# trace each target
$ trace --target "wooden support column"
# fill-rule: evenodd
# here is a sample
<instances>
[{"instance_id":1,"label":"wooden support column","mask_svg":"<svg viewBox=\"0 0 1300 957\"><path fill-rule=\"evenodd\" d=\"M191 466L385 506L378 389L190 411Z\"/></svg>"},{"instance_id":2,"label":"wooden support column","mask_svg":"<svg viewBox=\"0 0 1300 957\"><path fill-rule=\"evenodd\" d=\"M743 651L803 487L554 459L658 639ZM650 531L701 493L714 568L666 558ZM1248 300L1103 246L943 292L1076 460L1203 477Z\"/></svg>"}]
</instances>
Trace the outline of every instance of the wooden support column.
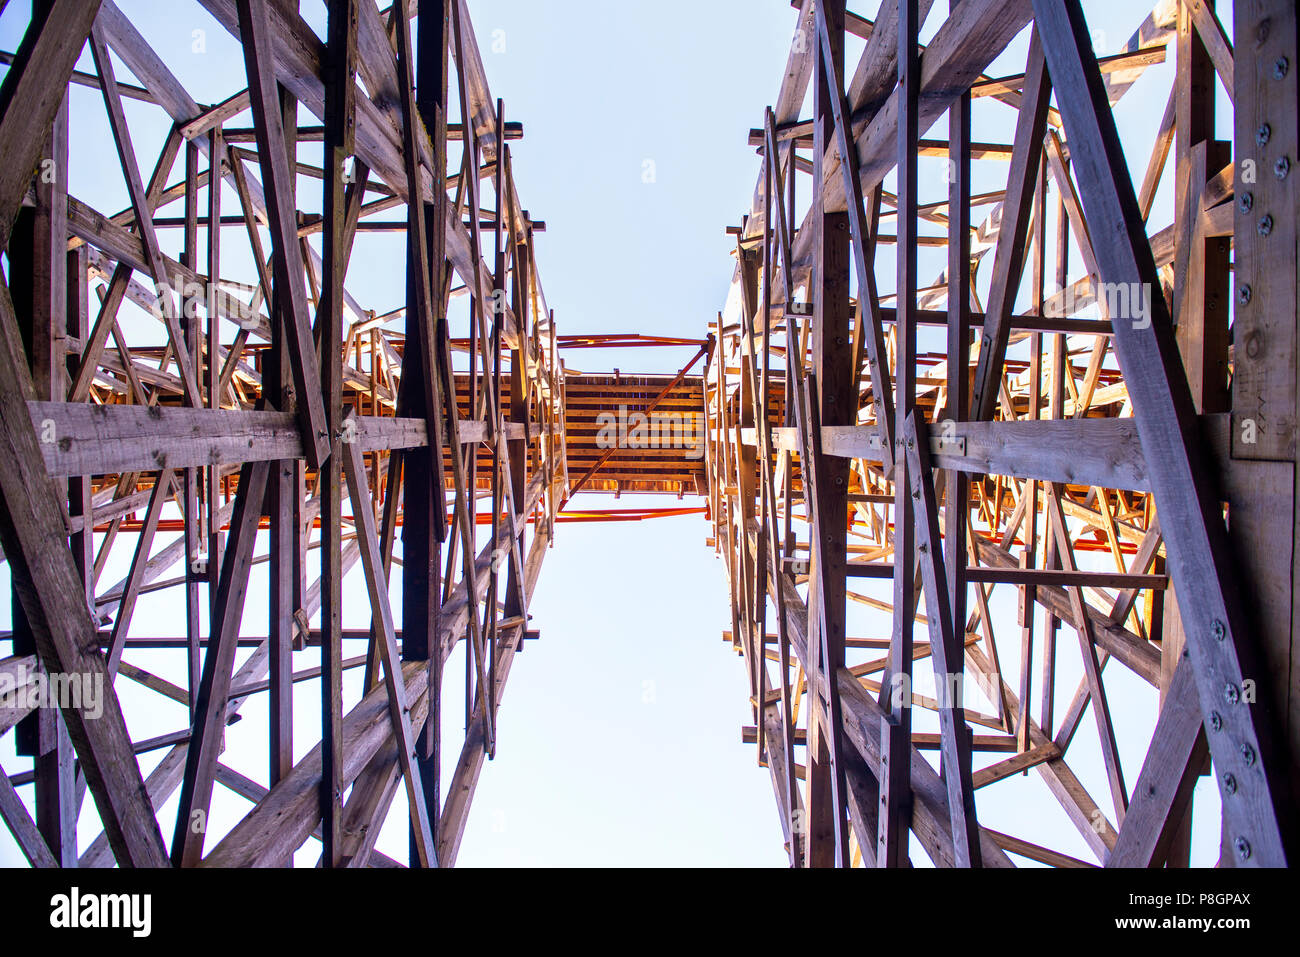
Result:
<instances>
[{"instance_id":1,"label":"wooden support column","mask_svg":"<svg viewBox=\"0 0 1300 957\"><path fill-rule=\"evenodd\" d=\"M523 437L509 440L507 444L512 500L516 503L523 502L527 481L529 438L529 411L527 370L528 340L526 333L531 306L531 266L527 240L516 244L514 251L513 290L513 305L519 346L511 351L511 363L509 379L509 421L523 426ZM523 571L515 558L515 552L522 555L525 551L526 515L518 530L517 543L513 545L509 565L504 615L509 618L528 614L522 602ZM501 200L508 203L512 185L508 180ZM502 145L502 156L509 157L509 151ZM522 228L525 232L532 227L525 221Z\"/></svg>"},{"instance_id":2,"label":"wooden support column","mask_svg":"<svg viewBox=\"0 0 1300 957\"><path fill-rule=\"evenodd\" d=\"M68 388L68 371L60 353L64 331L73 317L69 313L66 196L68 172L68 113L65 99L43 146L41 164L35 179L35 206L20 212L9 252L12 290L37 395L44 400L61 399ZM76 825L78 803L74 787L74 752L62 717L56 708L40 707L17 724L16 753L34 758L35 784L35 824L49 850L62 866L77 866ZM36 642L16 587L12 597L13 645L15 656L36 654ZM61 481L56 483L65 497L72 485ZM77 568L84 574L87 567L84 552ZM40 0L38 6L49 7L48 0Z\"/></svg>"},{"instance_id":3,"label":"wooden support column","mask_svg":"<svg viewBox=\"0 0 1300 957\"><path fill-rule=\"evenodd\" d=\"M1204 233L1203 197L1207 181L1232 160L1231 144L1214 139L1216 80L1215 67L1194 20L1190 3L1182 2L1178 7L1175 107L1175 209L1178 228L1172 310L1176 325L1176 337L1195 407L1200 414L1229 411L1228 374L1229 334L1229 270L1231 236L1207 237ZM1184 638L1178 601L1170 600L1163 604L1162 640L1161 701L1167 700L1177 666L1183 657ZM1168 845L1168 863L1172 866L1187 866L1190 844L1190 815L1184 815ZM1214 0L1199 0L1208 15L1214 17Z\"/></svg>"},{"instance_id":4,"label":"wooden support column","mask_svg":"<svg viewBox=\"0 0 1300 957\"><path fill-rule=\"evenodd\" d=\"M917 544L926 600L928 625L941 732L942 766L952 832L954 864L958 867L980 867L982 862L971 769L971 737L962 700L965 679L962 641L958 639L950 613L948 585L940 535L937 498L933 484L928 432L920 413L914 410L902 435L907 454L909 490L917 503Z\"/></svg>"},{"instance_id":5,"label":"wooden support column","mask_svg":"<svg viewBox=\"0 0 1300 957\"><path fill-rule=\"evenodd\" d=\"M269 780L272 788L291 770L293 763L293 714L292 653L298 638L296 614L301 605L303 572L298 537L302 521L302 459L282 459L271 465L265 504L270 526L269 598L270 678ZM293 318L284 307L290 298L278 288L282 279L277 275L272 282L271 316L272 344L263 364L263 394L269 406L283 413L297 413L299 404L294 385L293 354L287 329ZM281 122L290 168L296 168L298 136L298 100L282 86L278 86ZM297 211L296 177L289 182L290 207ZM210 274L218 275L216 251L210 240ZM290 7L297 8L297 0L292 0Z\"/></svg>"},{"instance_id":6,"label":"wooden support column","mask_svg":"<svg viewBox=\"0 0 1300 957\"><path fill-rule=\"evenodd\" d=\"M428 718L423 728L417 728L416 763L429 825L436 836L441 799L441 762L440 741L442 658L430 651L439 626L441 581L441 538L445 511L442 449L426 448L405 452L403 550L403 661L430 661ZM417 25L416 104L418 113L431 139L434 203L425 206L425 230L435 310L434 336L440 358L447 331L445 230L448 202L444 178L447 165L447 119L449 63L450 11L447 0L419 0ZM411 865L420 861L419 836L412 825L409 842ZM454 395L447 394L446 401L455 402ZM418 390L412 389L407 395L415 397Z\"/></svg>"},{"instance_id":7,"label":"wooden support column","mask_svg":"<svg viewBox=\"0 0 1300 957\"><path fill-rule=\"evenodd\" d=\"M806 388L813 413L805 469L816 473L808 500L814 568L809 605L811 711L809 715L807 865L811 867L849 866L845 769L840 758L842 734L836 674L844 665L846 540L849 460L821 454L818 425L850 425L856 418L850 303L851 241L849 213L822 211L816 221L818 236L812 291L814 307L811 370ZM844 0L831 0L817 5L821 37L815 58L814 195L821 196L822 178L826 177L823 158L836 135L834 102L844 88ZM823 723L823 696L827 721Z\"/></svg>"},{"instance_id":8,"label":"wooden support column","mask_svg":"<svg viewBox=\"0 0 1300 957\"><path fill-rule=\"evenodd\" d=\"M344 285L350 252L348 163L353 154L357 59L358 0L329 0L327 54L331 67L326 85L324 211L322 298L317 323L320 341L320 371L331 451L320 472L321 570L321 688L322 768L319 797L322 816L322 867L334 867L343 863L344 851L341 831L343 779L342 724L342 580L345 570L341 538L343 486L342 465L343 414L342 403L343 371L342 366Z\"/></svg>"},{"instance_id":9,"label":"wooden support column","mask_svg":"<svg viewBox=\"0 0 1300 957\"><path fill-rule=\"evenodd\" d=\"M972 132L970 93L966 92L955 100L949 110L949 176L947 294L947 418L954 423L968 420L970 404L970 299L971 169L970 148ZM950 615L955 627L964 630L967 617L967 541L970 481L964 473L950 469L946 476L946 498L943 519L945 569L950 591ZM950 6L954 8L962 0L955 0Z\"/></svg>"},{"instance_id":10,"label":"wooden support column","mask_svg":"<svg viewBox=\"0 0 1300 957\"><path fill-rule=\"evenodd\" d=\"M895 398L895 447L885 451L886 458L893 457L895 497L893 624L886 677L882 684L882 716L879 773L881 801L876 859L877 867L900 867L907 861L911 802L911 778L912 674L916 557L915 511L908 478L908 465L904 448L897 443L915 406L916 368L917 249L916 245L917 175L917 143L919 136L920 59L917 49L920 20L917 0L898 0L898 38L899 114L897 134L898 189L897 304Z\"/></svg>"},{"instance_id":11,"label":"wooden support column","mask_svg":"<svg viewBox=\"0 0 1300 957\"><path fill-rule=\"evenodd\" d=\"M1300 518L1300 470L1297 466L1297 396L1300 392L1297 329L1300 319L1297 268L1300 256L1300 140L1297 130L1297 104L1300 99L1300 54L1296 5L1282 0L1238 0L1233 6L1234 36L1238 38L1235 61L1235 131L1234 370L1232 388L1232 469L1240 478L1239 487L1255 491L1230 504L1231 530L1236 555L1249 572L1262 638L1265 670L1286 740L1285 764L1291 768L1293 794L1300 793L1300 614L1295 595Z\"/></svg>"}]
</instances>

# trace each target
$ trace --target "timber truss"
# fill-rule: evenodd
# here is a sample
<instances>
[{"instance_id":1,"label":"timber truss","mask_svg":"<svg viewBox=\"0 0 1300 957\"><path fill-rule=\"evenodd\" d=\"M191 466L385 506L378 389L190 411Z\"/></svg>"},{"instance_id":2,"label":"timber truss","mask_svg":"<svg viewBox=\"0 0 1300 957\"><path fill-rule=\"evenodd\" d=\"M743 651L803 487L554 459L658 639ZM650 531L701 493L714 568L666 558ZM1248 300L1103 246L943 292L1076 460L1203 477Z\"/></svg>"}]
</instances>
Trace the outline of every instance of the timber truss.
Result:
<instances>
[{"instance_id":1,"label":"timber truss","mask_svg":"<svg viewBox=\"0 0 1300 957\"><path fill-rule=\"evenodd\" d=\"M477 780L494 742L499 695L528 631L528 609L563 494L562 376L554 326L535 268L533 223L515 191L509 142L522 134L492 98L464 0L401 0L382 10L367 0L330 0L326 35L318 37L289 0L205 0L193 13L239 40L248 84L214 106L198 104L112 0L39 0L0 93L1 219L9 272L0 296L3 465L0 537L15 587L13 656L0 663L10 681L0 731L16 726L18 752L36 759L32 774L0 777L0 811L33 865L283 865L314 835L326 866L392 865L373 845L400 788L410 809L411 863L443 867L454 863ZM131 207L100 211L68 192L69 82L92 88L106 112ZM380 232L406 238L405 306L380 313L355 300L344 280ZM224 733L254 696L268 697L266 784L223 764ZM468 643L465 741L444 741L439 713L444 664L460 641ZM45 674L80 676L84 687L107 687L101 716L76 706L35 710L24 688ZM132 739L114 688L126 680L184 716L175 730ZM157 160L142 155L122 105L130 97L163 112L171 127ZM183 593L184 617L171 637L140 637L138 608L165 589ZM294 684L311 681L320 699L317 745L294 763ZM232 829L205 841L216 786L253 804ZM256 638L240 628L254 575L269 593L268 628ZM174 683L147 668L161 648L184 649L186 680ZM89 791L103 834L78 855L77 814ZM345 593L361 603L368 629L344 632ZM344 706L343 672L363 669L363 697ZM318 645L319 666L294 672L292 653ZM124 550L130 571L117 583L101 575ZM36 789L34 820L14 789L27 783ZM439 780L442 754L460 753L451 781ZM143 779L138 754L165 751ZM400 618L388 596L393 575L401 578ZM343 577L357 565L365 587L342 588ZM95 69L74 70L85 46ZM320 125L299 126L299 106ZM175 818L157 815L175 797ZM252 263L242 277L226 263Z\"/></svg>"},{"instance_id":2,"label":"timber truss","mask_svg":"<svg viewBox=\"0 0 1300 957\"><path fill-rule=\"evenodd\" d=\"M0 722L34 770L0 778L0 814L33 865L277 866L305 856L326 866L397 866L373 846L395 803L409 812L411 865L454 865L514 656L532 636L527 609L557 524L706 511L731 584L731 640L748 665L757 758L769 769L792 865L949 865L1175 865L1187 862L1193 785L1212 772L1222 799L1222 864L1283 864L1292 853L1300 716L1295 638L1297 25L1288 0L1237 0L1231 42L1210 1L1163 0L1124 48L1098 60L1076 0L955 0L925 48L918 43L931 0L883 0L874 22L846 11L843 0L796 0L796 31L779 98L750 137L763 159L751 211L735 233L737 266L728 310L703 340L559 336L537 275L533 222L514 188L509 141L523 135L491 95L464 0L331 0L319 34L289 0L199 0L194 9L240 41L247 83L217 104L198 104L112 0L40 0L0 87L0 494L0 541L14 586L12 656L0 660ZM68 190L72 91L101 101L131 204L116 213ZM1178 68L1143 181L1135 190L1111 110L1151 65L1173 57ZM1090 861L992 819L1013 777L1031 773L1094 858ZM676 375L593 375L566 370L562 349L685 345L694 356ZM384 232L406 240L403 308L366 309L344 282ZM704 436L704 450L607 442L605 417L632 410ZM223 760L226 730L265 695L266 775L255 781ZM455 650L466 661L465 739L443 740L444 668ZM690 495L681 509L577 510L570 500L581 492ZM973 140L972 100L992 97L1016 111L1012 144ZM1161 703L1153 734L1107 694L1119 676L1150 684ZM161 112L170 130L149 173L123 105ZM185 609L172 634L154 637L141 616L165 594ZM920 197L919 156L947 159L946 195ZM997 78L985 72L1016 38L1029 37L1024 73ZM252 807L231 826L207 829L218 787ZM1216 82L1234 102L1235 144L1213 138ZM77 819L89 793L103 833L78 853ZM32 689L104 690L95 712L70 694L43 708ZM1005 165L1005 189L972 191L974 162ZM126 697L154 701L146 737L127 731ZM265 635L246 630L246 595L267 592ZM1173 222L1148 224L1162 180L1174 183ZM918 249L946 250L944 275L922 283ZM295 687L318 687L320 708L294 721ZM877 251L895 244L896 276L877 276ZM849 634L861 610L881 617L875 634ZM182 677L161 675L164 653L183 657ZM1133 741L1146 747L1140 770L1120 758ZM850 78L847 33L866 42ZM356 669L362 692L345 699L343 675ZM317 729L310 751L293 745L302 727Z\"/></svg>"},{"instance_id":3,"label":"timber truss","mask_svg":"<svg viewBox=\"0 0 1300 957\"><path fill-rule=\"evenodd\" d=\"M750 137L763 159L752 207L736 235L736 274L708 377L710 510L731 586L733 642L748 666L755 726L746 732L770 772L792 865L909 865L923 855L936 865L1011 866L1009 855L1054 866L1176 866L1188 862L1191 794L1198 776L1213 773L1222 800L1221 865L1282 865L1294 851L1294 779L1300 756L1300 687L1293 588L1296 488L1296 8L1290 0L1239 0L1234 5L1235 52L1212 1L1163 0L1124 46L1099 59L1078 0L959 0L946 13L928 0L883 0L874 23L846 11L844 0L795 0L799 18L778 101ZM986 827L1010 780L1031 771L1077 831L1091 860L1005 827ZM1173 89L1140 88L1158 128L1151 156L1126 157L1111 108L1166 57L1177 61ZM1156 688L1161 706L1153 735L1111 696L1119 669ZM1011 144L972 140L973 100L992 97L1016 111ZM1015 38L1029 38L1024 73L997 78L985 72ZM1214 139L1216 82L1235 109L1235 144ZM918 157L946 159L944 185L922 197ZM972 163L1005 169L1005 188L972 193ZM1174 184L1173 222L1148 222L1162 177ZM919 273L919 250L946 250L946 269L934 281ZM875 635L849 631L847 607L876 615ZM866 41L855 71L846 62L846 32ZM877 276L877 255L894 243L895 275ZM1120 761L1124 745L1145 743L1141 767ZM998 596L1011 591L1019 610L998 614ZM926 18L940 20L925 47L917 41ZM800 116L810 86L813 117Z\"/></svg>"}]
</instances>

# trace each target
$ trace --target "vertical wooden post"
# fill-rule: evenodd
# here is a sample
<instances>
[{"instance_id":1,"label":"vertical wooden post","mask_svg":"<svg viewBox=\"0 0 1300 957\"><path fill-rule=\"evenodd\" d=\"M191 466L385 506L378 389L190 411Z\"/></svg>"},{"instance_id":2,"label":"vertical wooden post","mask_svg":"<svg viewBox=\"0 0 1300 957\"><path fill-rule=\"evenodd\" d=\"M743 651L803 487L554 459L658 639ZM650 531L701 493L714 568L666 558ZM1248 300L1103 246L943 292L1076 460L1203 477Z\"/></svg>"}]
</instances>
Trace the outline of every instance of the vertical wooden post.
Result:
<instances>
[{"instance_id":1,"label":"vertical wooden post","mask_svg":"<svg viewBox=\"0 0 1300 957\"><path fill-rule=\"evenodd\" d=\"M47 401L61 399L66 392L68 374L60 352L64 329L69 323L66 195L68 171L68 109L65 97L43 146L42 159L35 180L36 206L21 211L14 226L13 241L8 249L13 300L20 322L37 397ZM36 825L49 849L62 866L77 866L76 825L78 803L74 786L74 752L62 717L52 702L23 719L16 728L16 753L34 758ZM35 637L15 588L12 602L13 646L16 656L37 653ZM65 482L56 482L64 496L72 489ZM84 563L77 565L84 581L86 567Z\"/></svg>"},{"instance_id":2,"label":"vertical wooden post","mask_svg":"<svg viewBox=\"0 0 1300 957\"><path fill-rule=\"evenodd\" d=\"M342 407L343 291L348 259L346 165L353 152L357 57L357 0L329 0L327 56L331 67L326 86L324 209L322 308L319 320L321 377L330 449L319 478L322 552L321 564L322 766L321 788L323 867L335 867L342 863L341 807L342 789L342 648L341 615L343 564L341 542L343 484L342 465L343 411Z\"/></svg>"},{"instance_id":3,"label":"vertical wooden post","mask_svg":"<svg viewBox=\"0 0 1300 957\"><path fill-rule=\"evenodd\" d=\"M270 567L268 633L270 640L270 703L269 777L272 787L292 769L292 658L297 632L295 613L300 606L298 530L301 504L298 500L300 459L278 461L272 468L267 493L267 510L270 520ZM283 295L274 294L271 313L272 347L263 372L263 392L270 406L281 412L297 412L291 354L287 346L286 323L294 321L282 308ZM297 100L281 86L280 93L282 120L291 169L297 163Z\"/></svg>"},{"instance_id":4,"label":"vertical wooden post","mask_svg":"<svg viewBox=\"0 0 1300 957\"><path fill-rule=\"evenodd\" d=\"M1284 764L1291 769L1293 794L1300 793L1300 612L1294 593L1300 564L1300 509L1300 469L1297 465L1297 397L1300 393L1300 351L1297 342L1300 319L1300 224L1300 132L1297 128L1297 104L1300 100L1300 24L1295 4L1284 0L1238 0L1233 5L1233 34L1237 38L1234 75L1235 115L1234 355L1231 421L1232 468L1240 477L1240 487L1256 490L1246 501L1230 503L1230 530L1237 557L1251 574L1269 690L1279 705L1279 723L1286 739ZM1229 844L1225 861L1236 856Z\"/></svg>"},{"instance_id":5,"label":"vertical wooden post","mask_svg":"<svg viewBox=\"0 0 1300 957\"><path fill-rule=\"evenodd\" d=\"M445 511L441 450L410 450L405 457L405 512L403 530L403 661L431 661L429 681L430 706L425 728L417 728L416 756L429 825L436 836L440 806L440 713L442 657L434 647L440 616L441 566L440 519ZM448 207L444 178L447 165L446 128L450 17L447 0L420 0L417 10L416 110L431 139L434 204L425 206L425 230L436 314L434 334L439 357L448 334L444 275L446 259L444 248ZM453 378L446 369L443 378L449 385L445 399L450 409L456 401ZM417 835L411 826L409 838L410 863L418 862ZM418 399L423 397L414 387L406 395Z\"/></svg>"},{"instance_id":6,"label":"vertical wooden post","mask_svg":"<svg viewBox=\"0 0 1300 957\"><path fill-rule=\"evenodd\" d=\"M881 867L898 867L906 863L910 814L911 688L916 577L916 537L914 505L908 481L908 463L900 441L884 453L895 462L894 605L894 617L886 681L882 690L887 713L882 719L880 783L882 801L876 864ZM898 125L897 356L894 436L900 440L915 403L916 375L915 365L917 276L916 216L917 199L917 154L920 72L918 48L919 17L917 0L898 0L898 30L899 120Z\"/></svg>"}]
</instances>

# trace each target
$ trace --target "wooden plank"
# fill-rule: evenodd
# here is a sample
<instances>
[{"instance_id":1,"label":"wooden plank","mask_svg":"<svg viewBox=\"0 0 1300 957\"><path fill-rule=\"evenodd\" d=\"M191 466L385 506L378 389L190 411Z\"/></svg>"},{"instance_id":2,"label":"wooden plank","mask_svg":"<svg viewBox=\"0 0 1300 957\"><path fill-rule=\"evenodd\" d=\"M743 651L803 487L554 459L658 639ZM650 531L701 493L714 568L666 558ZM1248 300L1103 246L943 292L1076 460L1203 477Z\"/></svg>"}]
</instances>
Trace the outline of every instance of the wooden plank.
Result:
<instances>
[{"instance_id":1,"label":"wooden plank","mask_svg":"<svg viewBox=\"0 0 1300 957\"><path fill-rule=\"evenodd\" d=\"M166 407L29 402L29 418L37 430L52 429L57 440L40 445L45 468L50 476L101 475L194 467L239 465L250 461L304 458L301 435L292 413L252 411L242 412ZM419 419L357 418L353 439L364 453L426 446L425 423Z\"/></svg>"},{"instance_id":2,"label":"wooden plank","mask_svg":"<svg viewBox=\"0 0 1300 957\"><path fill-rule=\"evenodd\" d=\"M1136 423L1127 419L1083 419L1079 420L1027 420L988 422L956 422L945 426L944 441L934 456L936 466L976 474L1003 475L1069 484L1139 491L1149 490L1150 483ZM876 463L884 460L878 431L872 426L827 427L823 428L826 453ZM1060 455L1062 447L1072 450L1068 457Z\"/></svg>"}]
</instances>

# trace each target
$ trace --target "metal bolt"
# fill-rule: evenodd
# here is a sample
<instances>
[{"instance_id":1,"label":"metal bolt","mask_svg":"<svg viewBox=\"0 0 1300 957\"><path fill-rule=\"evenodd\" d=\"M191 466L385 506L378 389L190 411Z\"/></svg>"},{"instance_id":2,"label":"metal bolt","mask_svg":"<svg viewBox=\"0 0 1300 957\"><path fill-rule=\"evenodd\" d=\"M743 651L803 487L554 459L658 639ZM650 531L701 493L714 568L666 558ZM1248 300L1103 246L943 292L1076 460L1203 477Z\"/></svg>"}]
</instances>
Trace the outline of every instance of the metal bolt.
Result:
<instances>
[{"instance_id":1,"label":"metal bolt","mask_svg":"<svg viewBox=\"0 0 1300 957\"><path fill-rule=\"evenodd\" d=\"M1276 161L1274 169L1276 177L1280 180L1285 180L1289 174L1290 168L1290 163L1289 158L1283 156Z\"/></svg>"},{"instance_id":2,"label":"metal bolt","mask_svg":"<svg viewBox=\"0 0 1300 957\"><path fill-rule=\"evenodd\" d=\"M1215 619L1212 623L1211 628L1211 633L1216 640L1223 641L1226 635L1226 629L1224 623L1220 620Z\"/></svg>"},{"instance_id":3,"label":"metal bolt","mask_svg":"<svg viewBox=\"0 0 1300 957\"><path fill-rule=\"evenodd\" d=\"M1224 690L1224 697L1228 704L1236 705L1240 698L1240 691L1234 684L1227 684Z\"/></svg>"},{"instance_id":4,"label":"metal bolt","mask_svg":"<svg viewBox=\"0 0 1300 957\"><path fill-rule=\"evenodd\" d=\"M1251 286L1247 283L1243 283L1239 286L1238 293L1238 302L1242 305L1248 305L1252 299L1253 291Z\"/></svg>"},{"instance_id":5,"label":"metal bolt","mask_svg":"<svg viewBox=\"0 0 1300 957\"><path fill-rule=\"evenodd\" d=\"M1259 222L1258 227L1259 236L1265 237L1269 236L1273 229L1273 220L1271 216L1266 214Z\"/></svg>"},{"instance_id":6,"label":"metal bolt","mask_svg":"<svg viewBox=\"0 0 1300 957\"><path fill-rule=\"evenodd\" d=\"M919 546L919 550L921 554L928 554L929 549L928 544L922 542Z\"/></svg>"},{"instance_id":7,"label":"metal bolt","mask_svg":"<svg viewBox=\"0 0 1300 957\"><path fill-rule=\"evenodd\" d=\"M1280 81L1286 77L1289 69L1289 60L1283 56L1274 61L1272 73L1274 79Z\"/></svg>"},{"instance_id":8,"label":"metal bolt","mask_svg":"<svg viewBox=\"0 0 1300 957\"><path fill-rule=\"evenodd\" d=\"M1245 764L1249 767L1254 765L1256 758L1256 753L1252 746L1248 743L1243 743L1240 747L1240 753Z\"/></svg>"},{"instance_id":9,"label":"metal bolt","mask_svg":"<svg viewBox=\"0 0 1300 957\"><path fill-rule=\"evenodd\" d=\"M1211 729L1216 732L1220 731L1222 728L1222 720L1221 716L1217 711L1213 711L1210 716L1210 721Z\"/></svg>"},{"instance_id":10,"label":"metal bolt","mask_svg":"<svg viewBox=\"0 0 1300 957\"><path fill-rule=\"evenodd\" d=\"M1264 146L1268 143L1271 137L1271 127L1268 123L1264 123L1257 129L1256 138L1257 145Z\"/></svg>"},{"instance_id":11,"label":"metal bolt","mask_svg":"<svg viewBox=\"0 0 1300 957\"><path fill-rule=\"evenodd\" d=\"M1245 192L1240 196L1239 203L1239 208L1242 213L1249 213L1253 207L1253 193L1249 192Z\"/></svg>"},{"instance_id":12,"label":"metal bolt","mask_svg":"<svg viewBox=\"0 0 1300 957\"><path fill-rule=\"evenodd\" d=\"M1237 837L1234 844L1238 857L1243 861L1248 860L1251 855L1251 847L1248 841L1243 837Z\"/></svg>"},{"instance_id":13,"label":"metal bolt","mask_svg":"<svg viewBox=\"0 0 1300 957\"><path fill-rule=\"evenodd\" d=\"M1235 777L1230 772L1223 775L1223 787L1225 792L1230 795L1235 793L1237 788L1237 783Z\"/></svg>"}]
</instances>

